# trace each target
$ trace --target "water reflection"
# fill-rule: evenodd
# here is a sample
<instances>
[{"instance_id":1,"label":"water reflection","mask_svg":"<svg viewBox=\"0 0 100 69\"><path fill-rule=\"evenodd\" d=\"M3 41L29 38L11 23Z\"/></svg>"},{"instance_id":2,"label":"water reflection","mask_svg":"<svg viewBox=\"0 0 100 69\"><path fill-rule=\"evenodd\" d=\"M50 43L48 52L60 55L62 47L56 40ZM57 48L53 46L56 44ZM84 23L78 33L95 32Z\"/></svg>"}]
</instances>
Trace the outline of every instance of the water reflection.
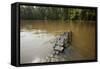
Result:
<instances>
[{"instance_id":1,"label":"water reflection","mask_svg":"<svg viewBox=\"0 0 100 69\"><path fill-rule=\"evenodd\" d=\"M47 57L46 56L51 54L52 50L53 50L52 45L50 45L49 41L53 39L54 37L54 35L50 34L45 31L37 30L35 29L31 31L25 30L23 29L21 33L21 52L22 60L21 58L23 64L23 61L27 63L39 61L40 57L41 58Z\"/></svg>"},{"instance_id":2,"label":"water reflection","mask_svg":"<svg viewBox=\"0 0 100 69\"><path fill-rule=\"evenodd\" d=\"M20 52L21 58L20 56L21 60L21 63L33 63L50 62L66 61L83 60L90 60L95 58L95 22L91 21L84 22L84 21L69 22L67 21L64 22L60 21L35 21L23 20L25 21L21 21L21 35L20 33L21 39L20 38L21 42L21 49L20 47L21 54ZM59 55L54 55L53 52L54 41L56 37L60 34L64 32L68 32L66 31L71 30L72 32L72 46L71 46L64 51L65 52Z\"/></svg>"}]
</instances>

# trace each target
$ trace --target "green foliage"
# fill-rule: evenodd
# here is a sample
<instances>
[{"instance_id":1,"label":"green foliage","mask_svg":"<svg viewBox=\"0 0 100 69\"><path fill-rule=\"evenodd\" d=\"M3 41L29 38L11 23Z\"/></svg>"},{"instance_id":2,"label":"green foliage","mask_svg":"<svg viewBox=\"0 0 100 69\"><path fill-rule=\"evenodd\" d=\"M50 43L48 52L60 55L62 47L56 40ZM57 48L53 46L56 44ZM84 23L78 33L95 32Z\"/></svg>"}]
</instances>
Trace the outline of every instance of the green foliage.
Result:
<instances>
[{"instance_id":1,"label":"green foliage","mask_svg":"<svg viewBox=\"0 0 100 69\"><path fill-rule=\"evenodd\" d=\"M60 8L56 7L44 7L40 6L42 7L38 6L26 6L22 5L24 6L20 6L20 15L21 19L25 19L38 20L96 20L96 10L94 9L86 9L72 8L62 8L58 7Z\"/></svg>"}]
</instances>

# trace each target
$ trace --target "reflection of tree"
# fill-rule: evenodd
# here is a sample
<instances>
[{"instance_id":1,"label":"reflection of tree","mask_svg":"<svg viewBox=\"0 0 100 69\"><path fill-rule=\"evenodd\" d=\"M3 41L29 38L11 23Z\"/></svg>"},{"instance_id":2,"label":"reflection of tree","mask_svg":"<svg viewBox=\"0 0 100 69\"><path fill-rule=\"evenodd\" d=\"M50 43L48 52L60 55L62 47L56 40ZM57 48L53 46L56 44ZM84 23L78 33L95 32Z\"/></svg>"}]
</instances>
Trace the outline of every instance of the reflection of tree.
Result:
<instances>
[{"instance_id":1,"label":"reflection of tree","mask_svg":"<svg viewBox=\"0 0 100 69\"><path fill-rule=\"evenodd\" d=\"M20 7L20 11L21 15L20 13L21 19L25 19L40 20L95 20L96 18L96 9L92 9L91 7L91 9L85 8L86 9L82 8L84 9L80 8L64 8L58 7L60 8L56 7L47 7L33 6L22 6Z\"/></svg>"}]
</instances>

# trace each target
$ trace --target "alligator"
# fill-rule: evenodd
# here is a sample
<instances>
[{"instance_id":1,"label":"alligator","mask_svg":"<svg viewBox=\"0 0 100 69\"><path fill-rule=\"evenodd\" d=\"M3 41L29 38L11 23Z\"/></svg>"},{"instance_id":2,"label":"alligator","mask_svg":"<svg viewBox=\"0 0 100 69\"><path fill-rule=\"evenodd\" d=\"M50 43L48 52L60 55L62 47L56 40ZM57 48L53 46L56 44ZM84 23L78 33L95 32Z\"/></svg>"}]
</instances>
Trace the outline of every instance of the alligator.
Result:
<instances>
[{"instance_id":1,"label":"alligator","mask_svg":"<svg viewBox=\"0 0 100 69\"><path fill-rule=\"evenodd\" d=\"M58 35L60 36L56 38L55 43L53 47L54 51L54 54L58 54L57 55L61 53L64 53L64 50L70 46L72 41L72 32L71 31L69 32L63 32L65 33Z\"/></svg>"}]
</instances>

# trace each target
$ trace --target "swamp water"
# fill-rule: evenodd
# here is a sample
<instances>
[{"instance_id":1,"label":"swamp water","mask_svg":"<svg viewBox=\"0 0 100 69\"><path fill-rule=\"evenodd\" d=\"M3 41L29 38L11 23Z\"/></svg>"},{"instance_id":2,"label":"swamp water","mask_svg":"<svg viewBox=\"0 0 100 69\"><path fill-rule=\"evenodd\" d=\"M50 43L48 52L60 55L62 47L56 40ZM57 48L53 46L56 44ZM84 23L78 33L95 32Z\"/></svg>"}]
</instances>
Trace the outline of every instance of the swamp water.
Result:
<instances>
[{"instance_id":1,"label":"swamp water","mask_svg":"<svg viewBox=\"0 0 100 69\"><path fill-rule=\"evenodd\" d=\"M82 60L90 60L95 58L95 22L93 21L69 21L71 22L65 21L66 22L62 21L45 21L39 20L35 21L29 20L22 20L20 26L20 56L21 63L34 63L51 62L67 61ZM59 55L53 55L54 49L53 51L54 41L56 37L57 36L63 33L63 32L67 32L68 30L72 31L72 41L71 45L72 44L69 48L65 49L64 53L63 53Z\"/></svg>"}]
</instances>

